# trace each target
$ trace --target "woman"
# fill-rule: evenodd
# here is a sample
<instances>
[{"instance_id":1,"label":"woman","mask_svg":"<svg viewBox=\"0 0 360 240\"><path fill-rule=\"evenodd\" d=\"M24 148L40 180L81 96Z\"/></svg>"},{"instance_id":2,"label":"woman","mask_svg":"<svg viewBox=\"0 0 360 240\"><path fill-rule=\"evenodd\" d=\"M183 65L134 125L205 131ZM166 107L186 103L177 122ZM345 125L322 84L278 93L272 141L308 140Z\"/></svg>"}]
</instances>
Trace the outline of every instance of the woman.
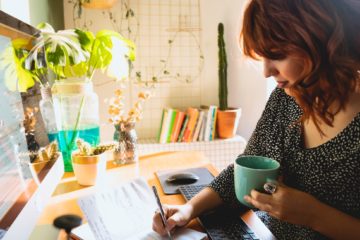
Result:
<instances>
[{"instance_id":1,"label":"woman","mask_svg":"<svg viewBox=\"0 0 360 240\"><path fill-rule=\"evenodd\" d=\"M324 238L345 239L360 239L360 79L359 75L360 63L360 0L252 0L247 7L244 16L242 35L244 53L248 56L263 60L265 77L274 77L278 84L271 96L244 153L246 155L258 155L270 157L281 163L281 181L273 194L264 194L254 190L244 199L258 209L257 214L278 239L320 239ZM168 229L187 224L190 220L211 209L223 204L233 204L237 202L234 191L233 176L234 166L230 165L206 188L185 205L179 206L167 206L166 211ZM161 234L165 234L158 213L154 216L153 229Z\"/></svg>"}]
</instances>

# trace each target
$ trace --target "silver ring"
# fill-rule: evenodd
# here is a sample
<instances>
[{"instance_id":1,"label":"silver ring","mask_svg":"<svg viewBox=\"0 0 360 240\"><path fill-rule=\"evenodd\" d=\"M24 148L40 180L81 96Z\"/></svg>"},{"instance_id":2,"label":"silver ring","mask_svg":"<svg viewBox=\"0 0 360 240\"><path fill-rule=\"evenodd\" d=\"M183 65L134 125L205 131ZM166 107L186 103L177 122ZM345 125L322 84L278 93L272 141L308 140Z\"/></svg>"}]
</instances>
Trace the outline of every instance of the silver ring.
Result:
<instances>
[{"instance_id":1,"label":"silver ring","mask_svg":"<svg viewBox=\"0 0 360 240\"><path fill-rule=\"evenodd\" d=\"M277 188L277 185L276 184L271 182L268 182L264 184L264 190L268 193L272 194L276 192Z\"/></svg>"}]
</instances>

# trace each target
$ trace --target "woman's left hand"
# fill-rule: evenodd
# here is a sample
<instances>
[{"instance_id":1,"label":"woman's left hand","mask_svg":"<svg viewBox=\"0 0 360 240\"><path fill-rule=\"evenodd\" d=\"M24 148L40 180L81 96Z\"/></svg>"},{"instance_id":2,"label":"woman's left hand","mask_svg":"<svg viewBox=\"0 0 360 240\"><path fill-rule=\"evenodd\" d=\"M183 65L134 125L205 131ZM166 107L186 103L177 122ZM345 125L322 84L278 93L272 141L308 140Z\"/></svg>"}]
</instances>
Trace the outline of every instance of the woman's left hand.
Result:
<instances>
[{"instance_id":1,"label":"woman's left hand","mask_svg":"<svg viewBox=\"0 0 360 240\"><path fill-rule=\"evenodd\" d=\"M272 194L261 193L255 190L252 190L250 196L246 195L244 198L244 200L260 210L268 212L272 216L283 221L289 222L289 223L311 227L315 212L319 202L316 198L309 194L292 188L288 187L281 183L277 184L276 191Z\"/></svg>"}]
</instances>

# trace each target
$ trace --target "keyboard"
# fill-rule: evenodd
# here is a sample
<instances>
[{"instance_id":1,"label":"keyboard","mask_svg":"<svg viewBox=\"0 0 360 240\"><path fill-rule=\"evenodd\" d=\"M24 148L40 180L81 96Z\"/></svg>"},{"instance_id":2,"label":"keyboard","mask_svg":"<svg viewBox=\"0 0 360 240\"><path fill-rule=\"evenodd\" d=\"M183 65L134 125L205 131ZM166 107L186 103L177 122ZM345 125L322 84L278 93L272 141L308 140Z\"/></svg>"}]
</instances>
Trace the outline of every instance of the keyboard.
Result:
<instances>
[{"instance_id":1,"label":"keyboard","mask_svg":"<svg viewBox=\"0 0 360 240\"><path fill-rule=\"evenodd\" d=\"M251 240L260 240L255 234L246 224L239 216L239 213L234 213L232 209L220 208L212 212L205 214L201 215L199 218L201 225L203 226L211 240L238 240L242 239ZM187 202L200 191L208 185L185 185L178 188L180 192Z\"/></svg>"}]
</instances>

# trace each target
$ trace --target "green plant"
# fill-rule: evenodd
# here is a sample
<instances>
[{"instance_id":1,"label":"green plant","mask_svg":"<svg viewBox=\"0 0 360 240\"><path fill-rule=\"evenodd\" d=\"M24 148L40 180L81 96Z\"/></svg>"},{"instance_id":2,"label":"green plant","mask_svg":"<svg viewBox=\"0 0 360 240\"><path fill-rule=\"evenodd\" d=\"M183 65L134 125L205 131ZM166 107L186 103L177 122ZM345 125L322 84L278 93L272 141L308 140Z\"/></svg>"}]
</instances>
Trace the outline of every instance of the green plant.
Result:
<instances>
[{"instance_id":1,"label":"green plant","mask_svg":"<svg viewBox=\"0 0 360 240\"><path fill-rule=\"evenodd\" d=\"M116 143L100 144L95 147L91 147L91 145L80 138L78 138L76 142L77 146L79 150L79 155L84 156L92 156L101 154L105 152L106 151L114 149L116 145L114 144Z\"/></svg>"},{"instance_id":2,"label":"green plant","mask_svg":"<svg viewBox=\"0 0 360 240\"><path fill-rule=\"evenodd\" d=\"M133 42L123 37L119 33L108 30L100 30L95 36L92 32L78 29L71 29L55 32L51 25L43 23L37 27L41 30L41 34L36 43L29 53L26 60L26 68L32 71L36 76L39 72L43 73L50 69L56 75L56 80L60 80L69 77L79 77L86 76L90 81L96 69L106 70L106 74L117 79L122 79L128 75L128 62L135 60L135 46Z\"/></svg>"},{"instance_id":3,"label":"green plant","mask_svg":"<svg viewBox=\"0 0 360 240\"><path fill-rule=\"evenodd\" d=\"M227 63L225 46L224 35L224 27L222 23L218 23L218 57L219 62L218 69L219 87L219 91L218 95L219 99L219 109L222 110L226 110L228 107L227 98L228 94L227 79Z\"/></svg>"},{"instance_id":4,"label":"green plant","mask_svg":"<svg viewBox=\"0 0 360 240\"><path fill-rule=\"evenodd\" d=\"M0 67L4 73L4 82L7 88L12 91L26 92L30 87L34 86L35 82L42 84L39 77L40 73L36 73L32 72L25 68L25 62L29 53L29 49L28 48L30 39L18 38L11 41L9 45L5 47L4 51L1 52L0 57Z\"/></svg>"}]
</instances>

